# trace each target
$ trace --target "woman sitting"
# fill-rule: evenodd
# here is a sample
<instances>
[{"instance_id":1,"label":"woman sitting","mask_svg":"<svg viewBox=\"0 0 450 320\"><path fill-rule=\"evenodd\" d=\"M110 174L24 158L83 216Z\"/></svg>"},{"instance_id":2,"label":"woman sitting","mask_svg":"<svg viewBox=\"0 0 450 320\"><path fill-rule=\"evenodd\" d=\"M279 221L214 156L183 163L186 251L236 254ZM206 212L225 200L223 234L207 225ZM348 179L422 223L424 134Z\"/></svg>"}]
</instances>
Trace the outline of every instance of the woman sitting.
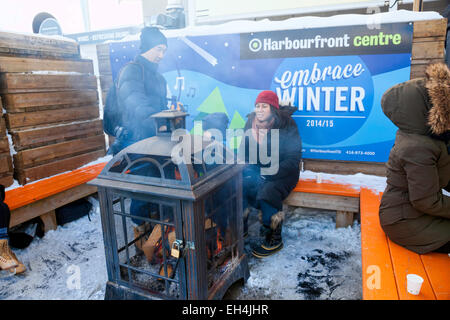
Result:
<instances>
[{"instance_id":1,"label":"woman sitting","mask_svg":"<svg viewBox=\"0 0 450 320\"><path fill-rule=\"evenodd\" d=\"M244 235L248 231L247 222L250 205L262 211L262 224L260 230L262 240L252 250L253 255L259 258L264 258L278 251L283 247L282 236L282 224L284 217L282 210L282 203L296 185L299 179L299 166L301 159L301 140L297 126L291 115L296 109L292 107L280 107L277 95L271 91L262 91L256 98L254 111L249 115L244 129L246 133L242 141L240 153L245 151L246 166L243 172L244 214ZM267 159L260 159L260 147L268 151L274 150L279 154L278 159L272 154L267 156L278 161L278 171L266 174L264 169L268 169ZM256 155L255 163L251 162L251 153ZM278 130L278 139L272 139L277 136L273 130ZM256 150L252 150L251 146L256 146ZM277 144L274 149L273 143Z\"/></svg>"},{"instance_id":2,"label":"woman sitting","mask_svg":"<svg viewBox=\"0 0 450 320\"><path fill-rule=\"evenodd\" d=\"M381 103L384 112L399 129L396 136L395 144L391 151L387 165L387 185L381 201L380 210L380 223L387 236L394 242L416 253L423 254L433 251L450 253L450 197L443 194L442 189L450 190L450 71L444 63L427 66L426 73L427 77L408 81L397 85L391 88L383 95Z\"/></svg>"}]
</instances>

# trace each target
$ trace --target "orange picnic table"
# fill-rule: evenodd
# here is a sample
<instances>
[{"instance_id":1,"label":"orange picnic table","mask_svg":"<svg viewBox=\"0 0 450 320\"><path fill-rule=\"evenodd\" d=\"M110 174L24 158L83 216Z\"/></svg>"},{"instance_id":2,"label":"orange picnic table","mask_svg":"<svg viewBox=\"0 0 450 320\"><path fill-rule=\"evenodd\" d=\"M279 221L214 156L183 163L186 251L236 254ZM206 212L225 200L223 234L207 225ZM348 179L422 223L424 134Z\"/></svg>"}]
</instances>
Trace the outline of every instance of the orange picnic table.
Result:
<instances>
[{"instance_id":1,"label":"orange picnic table","mask_svg":"<svg viewBox=\"0 0 450 320\"><path fill-rule=\"evenodd\" d=\"M361 188L361 240L363 284L363 299L368 300L450 300L450 258L448 254L438 253L432 253L420 255L406 249L389 240L380 226L378 214L382 193L377 193L372 190ZM406 289L406 275L410 273L420 275L424 280L420 293L416 296L408 293Z\"/></svg>"},{"instance_id":2,"label":"orange picnic table","mask_svg":"<svg viewBox=\"0 0 450 320\"><path fill-rule=\"evenodd\" d=\"M68 172L47 178L34 183L6 191L5 202L9 207L11 211L11 216L10 227L14 226L40 216L44 223L46 230L56 228L56 219L54 213L55 209L69 203L97 192L97 188L86 184L88 182L94 179L101 171L107 162L91 165Z\"/></svg>"}]
</instances>

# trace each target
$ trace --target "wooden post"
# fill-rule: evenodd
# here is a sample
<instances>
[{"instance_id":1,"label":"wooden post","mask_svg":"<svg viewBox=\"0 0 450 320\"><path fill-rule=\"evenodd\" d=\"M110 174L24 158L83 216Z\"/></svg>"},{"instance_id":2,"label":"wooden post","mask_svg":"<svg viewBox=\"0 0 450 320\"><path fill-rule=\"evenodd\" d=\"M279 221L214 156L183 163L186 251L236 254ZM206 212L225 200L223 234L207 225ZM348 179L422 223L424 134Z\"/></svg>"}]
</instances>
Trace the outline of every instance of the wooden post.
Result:
<instances>
[{"instance_id":1,"label":"wooden post","mask_svg":"<svg viewBox=\"0 0 450 320\"><path fill-rule=\"evenodd\" d=\"M48 232L50 230L56 230L57 228L57 223L56 219L55 210L50 211L40 216L40 219L43 221L44 225L44 232Z\"/></svg>"},{"instance_id":2,"label":"wooden post","mask_svg":"<svg viewBox=\"0 0 450 320\"><path fill-rule=\"evenodd\" d=\"M353 222L353 212L345 211L337 211L336 214L336 228L351 226Z\"/></svg>"},{"instance_id":3,"label":"wooden post","mask_svg":"<svg viewBox=\"0 0 450 320\"><path fill-rule=\"evenodd\" d=\"M413 7L413 11L423 11L423 0L414 0Z\"/></svg>"}]
</instances>

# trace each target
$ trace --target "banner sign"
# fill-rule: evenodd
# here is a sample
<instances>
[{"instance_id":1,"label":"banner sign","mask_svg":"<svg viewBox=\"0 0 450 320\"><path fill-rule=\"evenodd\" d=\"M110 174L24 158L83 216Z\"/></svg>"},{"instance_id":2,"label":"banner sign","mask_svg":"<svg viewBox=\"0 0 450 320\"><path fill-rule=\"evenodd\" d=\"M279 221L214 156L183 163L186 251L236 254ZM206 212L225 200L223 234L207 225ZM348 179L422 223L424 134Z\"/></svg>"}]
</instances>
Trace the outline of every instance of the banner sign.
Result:
<instances>
[{"instance_id":1,"label":"banner sign","mask_svg":"<svg viewBox=\"0 0 450 320\"><path fill-rule=\"evenodd\" d=\"M74 34L67 34L63 36L71 38L77 41L81 45L88 44L92 44L99 43L110 40L119 40L129 35L140 33L140 29L137 27L126 27L124 28L120 28L104 30L99 31L89 32Z\"/></svg>"},{"instance_id":2,"label":"banner sign","mask_svg":"<svg viewBox=\"0 0 450 320\"><path fill-rule=\"evenodd\" d=\"M261 90L274 90L284 103L293 105L298 109L293 115L302 137L304 158L354 161L386 162L395 138L396 128L382 112L380 103L383 93L393 85L409 80L413 28L412 23L381 24L377 29L370 29L366 26L353 26L200 36L169 38L167 55L158 68L168 82L169 95L174 96L188 107L189 116L187 125L189 130L196 131L195 122L211 112L225 112L230 120L229 128L235 129L245 127L246 115L253 111L255 98ZM110 44L110 53L112 70L114 79L122 66L138 54L139 41L114 43Z\"/></svg>"}]
</instances>

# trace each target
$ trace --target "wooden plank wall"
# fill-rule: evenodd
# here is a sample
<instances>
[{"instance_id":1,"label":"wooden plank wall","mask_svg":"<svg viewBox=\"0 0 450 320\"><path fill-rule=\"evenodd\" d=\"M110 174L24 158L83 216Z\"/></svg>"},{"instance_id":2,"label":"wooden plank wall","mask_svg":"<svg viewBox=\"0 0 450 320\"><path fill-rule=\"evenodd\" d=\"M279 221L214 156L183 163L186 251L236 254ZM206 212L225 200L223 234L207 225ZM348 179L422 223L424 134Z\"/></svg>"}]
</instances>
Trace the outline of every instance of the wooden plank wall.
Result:
<instances>
[{"instance_id":1,"label":"wooden plank wall","mask_svg":"<svg viewBox=\"0 0 450 320\"><path fill-rule=\"evenodd\" d=\"M444 62L444 53L447 23L447 19L441 19L439 20L419 21L414 23L413 42L410 79L412 79L425 76L425 69L428 64L433 63Z\"/></svg>"},{"instance_id":2,"label":"wooden plank wall","mask_svg":"<svg viewBox=\"0 0 450 320\"><path fill-rule=\"evenodd\" d=\"M98 44L97 47L97 56L99 69L100 79L101 92L102 96L102 101L105 103L108 90L113 83L112 71L110 63L110 53L109 44Z\"/></svg>"},{"instance_id":3,"label":"wooden plank wall","mask_svg":"<svg viewBox=\"0 0 450 320\"><path fill-rule=\"evenodd\" d=\"M444 62L444 48L447 20L445 19L438 20L418 21L414 23L411 70L410 79L424 76L426 67L429 63ZM304 170L310 170L316 172L321 172L339 174L351 174L362 173L380 176L386 176L385 163L352 162L354 161L334 161L311 159L304 159L301 165ZM110 63L109 48L109 44L99 44L97 47L97 55L99 63L100 80L103 99L104 102L109 88L113 82Z\"/></svg>"},{"instance_id":4,"label":"wooden plank wall","mask_svg":"<svg viewBox=\"0 0 450 320\"><path fill-rule=\"evenodd\" d=\"M11 138L15 152L13 159L14 177L21 185L60 173L75 169L105 155L105 138L99 113L97 80L94 74L92 60L80 59L78 43L68 40L62 40L45 37L0 32L0 94L3 106L6 129Z\"/></svg>"},{"instance_id":5,"label":"wooden plank wall","mask_svg":"<svg viewBox=\"0 0 450 320\"><path fill-rule=\"evenodd\" d=\"M0 182L3 186L7 187L13 184L13 165L11 156L10 152L9 141L7 137L7 132L5 120L3 114L0 118ZM0 97L0 110L2 110L2 102Z\"/></svg>"}]
</instances>

